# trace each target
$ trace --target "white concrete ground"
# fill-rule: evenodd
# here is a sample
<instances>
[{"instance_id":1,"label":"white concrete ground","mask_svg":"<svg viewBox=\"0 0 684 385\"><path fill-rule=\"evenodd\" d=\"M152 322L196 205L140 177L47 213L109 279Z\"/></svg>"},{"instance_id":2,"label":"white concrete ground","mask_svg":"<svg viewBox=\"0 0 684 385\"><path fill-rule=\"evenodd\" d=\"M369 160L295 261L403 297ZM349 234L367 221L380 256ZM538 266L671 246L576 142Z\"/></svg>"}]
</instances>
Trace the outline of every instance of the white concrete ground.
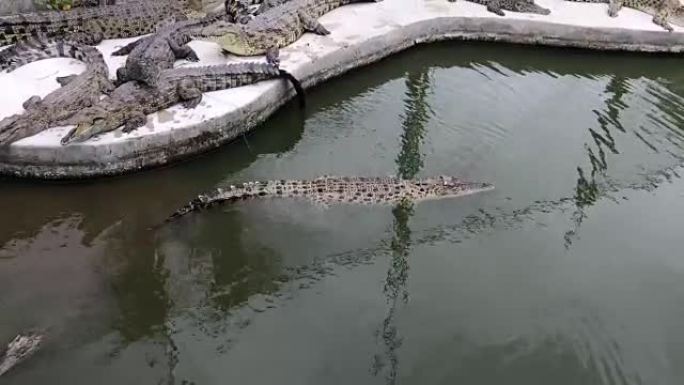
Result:
<instances>
[{"instance_id":1,"label":"white concrete ground","mask_svg":"<svg viewBox=\"0 0 684 385\"><path fill-rule=\"evenodd\" d=\"M684 28L676 27L675 33L668 33L652 23L650 15L624 8L616 19L607 15L607 4L576 3L560 0L536 0L540 5L551 9L551 15L545 16L507 12L507 17L500 17L486 11L484 6L460 0L454 4L444 0L385 0L379 3L363 3L341 7L319 19L332 33L328 36L305 35L297 42L281 51L282 67L310 85L360 65L369 63L419 42L455 38L480 39L617 49L684 52ZM210 149L228 141L262 121L284 102L291 90L284 80L274 80L235 89L206 93L200 106L190 111L178 105L150 116L147 125L127 135L117 130L84 143L61 146L60 139L70 127L53 128L15 143L0 151L0 173L53 178L94 176L120 173L164 164L179 158ZM11 73L0 74L0 118L22 112L21 102L33 95L44 96L58 87L54 77L80 72L85 67L81 63L67 59L51 59L24 66ZM238 58L221 54L215 43L195 41L190 43L202 60L198 63L177 62L177 66L214 64L240 60L265 60L262 58ZM105 41L98 47L105 56L113 78L117 67L123 64L125 57L111 57L110 52L132 39Z\"/></svg>"}]
</instances>

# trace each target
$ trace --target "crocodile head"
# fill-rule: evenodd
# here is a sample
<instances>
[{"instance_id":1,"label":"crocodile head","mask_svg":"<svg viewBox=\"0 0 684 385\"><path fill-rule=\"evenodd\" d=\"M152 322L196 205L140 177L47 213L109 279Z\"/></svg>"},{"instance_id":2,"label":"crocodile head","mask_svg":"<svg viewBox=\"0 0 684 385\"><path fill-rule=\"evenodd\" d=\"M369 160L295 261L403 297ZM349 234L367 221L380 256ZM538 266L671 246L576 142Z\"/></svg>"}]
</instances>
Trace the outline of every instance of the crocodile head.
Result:
<instances>
[{"instance_id":1,"label":"crocodile head","mask_svg":"<svg viewBox=\"0 0 684 385\"><path fill-rule=\"evenodd\" d=\"M259 48L252 45L246 35L240 31L228 31L218 37L214 40L220 45L224 52L227 52L235 55L244 56L253 56L258 55L263 52Z\"/></svg>"},{"instance_id":2,"label":"crocodile head","mask_svg":"<svg viewBox=\"0 0 684 385\"><path fill-rule=\"evenodd\" d=\"M535 3L534 4L534 0L515 0L511 2L511 6L510 10L515 12L524 13L538 14L545 15L550 15L550 10L546 8L540 6Z\"/></svg>"},{"instance_id":3,"label":"crocodile head","mask_svg":"<svg viewBox=\"0 0 684 385\"><path fill-rule=\"evenodd\" d=\"M88 117L80 120L80 122L61 139L61 144L65 145L73 143L77 143L85 141L101 133L111 131L119 127L123 121L123 115L99 109L94 109Z\"/></svg>"},{"instance_id":4,"label":"crocodile head","mask_svg":"<svg viewBox=\"0 0 684 385\"><path fill-rule=\"evenodd\" d=\"M44 338L42 334L32 332L25 335L19 335L7 345L6 351L2 355L2 350L0 350L0 377L2 375L34 354L41 346Z\"/></svg>"},{"instance_id":5,"label":"crocodile head","mask_svg":"<svg viewBox=\"0 0 684 385\"><path fill-rule=\"evenodd\" d=\"M415 182L415 186L422 192L424 191L426 198L438 199L443 198L457 197L486 191L493 190L494 186L488 183L467 182L452 176L439 176L438 178L434 178L419 180Z\"/></svg>"}]
</instances>

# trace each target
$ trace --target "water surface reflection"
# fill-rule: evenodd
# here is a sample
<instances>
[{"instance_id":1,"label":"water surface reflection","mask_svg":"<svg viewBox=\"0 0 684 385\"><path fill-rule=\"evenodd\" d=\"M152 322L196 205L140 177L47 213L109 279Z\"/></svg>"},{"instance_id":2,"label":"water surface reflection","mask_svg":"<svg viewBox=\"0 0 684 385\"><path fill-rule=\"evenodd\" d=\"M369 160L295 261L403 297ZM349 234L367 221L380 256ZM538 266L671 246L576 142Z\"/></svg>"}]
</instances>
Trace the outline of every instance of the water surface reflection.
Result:
<instances>
[{"instance_id":1,"label":"water surface reflection","mask_svg":"<svg viewBox=\"0 0 684 385\"><path fill-rule=\"evenodd\" d=\"M683 378L684 344L680 322L684 307L683 265L677 253L683 218L681 180L684 88L679 59L449 43L414 50L332 82L312 92L312 106L305 116L286 108L250 136L209 155L169 169L94 183L50 185L0 181L0 288L0 341L8 340L25 327L45 327L51 332L44 351L6 377L11 384L56 382L75 383L228 383L437 383L676 384ZM496 192L455 200L382 208L334 207L324 211L299 202L253 202L219 208L160 229L153 227L177 206L203 190L248 179L307 178L322 174L426 176L441 173L496 183Z\"/></svg>"}]
</instances>

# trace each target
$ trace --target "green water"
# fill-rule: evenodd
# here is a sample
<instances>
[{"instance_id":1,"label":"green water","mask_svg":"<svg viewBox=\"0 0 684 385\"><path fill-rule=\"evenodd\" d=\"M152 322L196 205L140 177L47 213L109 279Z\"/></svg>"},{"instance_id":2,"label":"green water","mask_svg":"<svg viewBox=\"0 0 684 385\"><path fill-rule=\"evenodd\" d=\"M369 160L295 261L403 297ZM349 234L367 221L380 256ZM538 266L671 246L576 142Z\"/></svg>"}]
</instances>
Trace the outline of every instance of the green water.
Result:
<instances>
[{"instance_id":1,"label":"green water","mask_svg":"<svg viewBox=\"0 0 684 385\"><path fill-rule=\"evenodd\" d=\"M34 184L12 180L0 181L0 344L29 328L45 329L47 339L42 351L0 378L2 384L506 384L646 384L684 384L684 256L680 242L684 235L684 170L684 61L674 58L590 53L496 45L445 44L416 49L334 80L310 92L307 112L288 105L252 134L205 156L172 167L120 178L76 184ZM253 179L308 178L323 174L429 176L443 173L496 184L495 191L463 198L392 207L332 206L326 210L301 202L269 200L239 203L192 215L168 226L155 227L164 217L201 191Z\"/></svg>"}]
</instances>

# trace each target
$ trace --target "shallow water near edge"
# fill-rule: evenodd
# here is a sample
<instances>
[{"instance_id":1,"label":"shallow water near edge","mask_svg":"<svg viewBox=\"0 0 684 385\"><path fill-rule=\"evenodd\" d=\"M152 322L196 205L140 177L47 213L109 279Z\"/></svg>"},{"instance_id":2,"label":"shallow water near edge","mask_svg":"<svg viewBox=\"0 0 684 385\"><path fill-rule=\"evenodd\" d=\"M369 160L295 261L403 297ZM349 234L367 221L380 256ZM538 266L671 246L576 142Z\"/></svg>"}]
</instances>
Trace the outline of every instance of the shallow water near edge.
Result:
<instances>
[{"instance_id":1,"label":"shallow water near edge","mask_svg":"<svg viewBox=\"0 0 684 385\"><path fill-rule=\"evenodd\" d=\"M288 105L250 135L205 156L168 168L119 178L74 184L46 184L3 180L0 189L0 345L26 329L44 329L48 338L42 351L1 378L7 384L67 383L72 384L275 384L680 384L684 379L684 262L680 245L684 219L684 181L680 178L684 156L684 76L682 59L496 45L451 43L417 48L329 82L310 92L306 113ZM323 174L336 175L423 177L444 174L495 184L495 191L454 199L386 207L332 206L326 210L304 202L264 200L219 207L158 228L166 216L200 192L242 181L315 177Z\"/></svg>"}]
</instances>

